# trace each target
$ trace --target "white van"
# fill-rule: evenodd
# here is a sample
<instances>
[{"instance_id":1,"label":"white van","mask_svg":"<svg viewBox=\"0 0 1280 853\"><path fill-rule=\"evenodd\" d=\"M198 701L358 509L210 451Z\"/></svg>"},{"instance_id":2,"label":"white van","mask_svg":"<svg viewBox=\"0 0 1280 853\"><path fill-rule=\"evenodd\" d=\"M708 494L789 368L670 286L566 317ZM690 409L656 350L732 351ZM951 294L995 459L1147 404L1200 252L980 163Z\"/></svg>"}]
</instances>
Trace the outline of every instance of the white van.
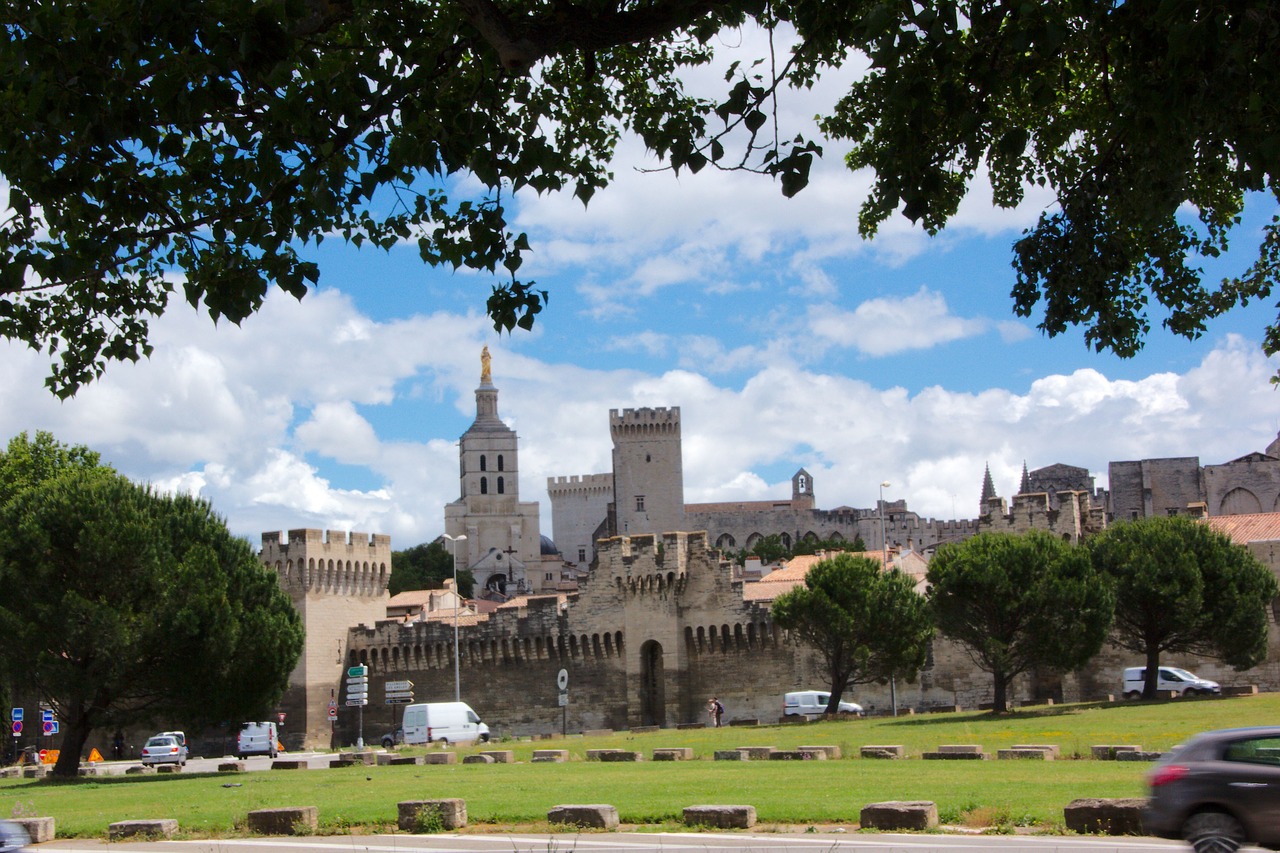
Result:
<instances>
[{"instance_id":1,"label":"white van","mask_svg":"<svg viewBox=\"0 0 1280 853\"><path fill-rule=\"evenodd\" d=\"M1183 668L1159 666L1157 690L1162 692L1171 691L1181 696L1218 695L1222 692L1218 682L1203 679ZM1128 699L1138 699L1142 695L1146 670L1145 667L1129 667L1124 670L1123 695Z\"/></svg>"},{"instance_id":2,"label":"white van","mask_svg":"<svg viewBox=\"0 0 1280 853\"><path fill-rule=\"evenodd\" d=\"M406 705L402 719L403 743L416 744L435 742L452 743L477 741L487 742L489 738L489 729L467 703L461 702L437 702Z\"/></svg>"},{"instance_id":3,"label":"white van","mask_svg":"<svg viewBox=\"0 0 1280 853\"><path fill-rule=\"evenodd\" d=\"M250 755L266 755L274 759L278 754L278 734L275 722L244 722L237 738L236 757L241 760Z\"/></svg>"},{"instance_id":4,"label":"white van","mask_svg":"<svg viewBox=\"0 0 1280 853\"><path fill-rule=\"evenodd\" d=\"M821 715L825 713L831 695L829 691L798 691L784 694L783 716L793 715L810 716ZM840 701L838 707L840 713L864 714L862 707L856 703Z\"/></svg>"}]
</instances>

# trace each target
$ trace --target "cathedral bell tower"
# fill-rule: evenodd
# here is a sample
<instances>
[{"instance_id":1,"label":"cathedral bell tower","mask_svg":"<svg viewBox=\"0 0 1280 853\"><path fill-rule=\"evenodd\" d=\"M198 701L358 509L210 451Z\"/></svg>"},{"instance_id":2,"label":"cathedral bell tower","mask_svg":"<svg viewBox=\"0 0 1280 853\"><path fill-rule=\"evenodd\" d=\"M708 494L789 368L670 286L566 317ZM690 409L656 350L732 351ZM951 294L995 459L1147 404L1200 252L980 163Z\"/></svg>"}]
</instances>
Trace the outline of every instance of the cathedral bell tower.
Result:
<instances>
[{"instance_id":1,"label":"cathedral bell tower","mask_svg":"<svg viewBox=\"0 0 1280 853\"><path fill-rule=\"evenodd\" d=\"M460 497L445 507L445 532L456 540L451 544L458 569L470 569L476 580L476 597L506 598L529 589L528 571L538 571L541 557L538 506L536 502L520 502L519 496L518 436L498 415L498 389L492 384L491 359L487 345L482 351L480 385L475 389L476 419L459 440Z\"/></svg>"}]
</instances>

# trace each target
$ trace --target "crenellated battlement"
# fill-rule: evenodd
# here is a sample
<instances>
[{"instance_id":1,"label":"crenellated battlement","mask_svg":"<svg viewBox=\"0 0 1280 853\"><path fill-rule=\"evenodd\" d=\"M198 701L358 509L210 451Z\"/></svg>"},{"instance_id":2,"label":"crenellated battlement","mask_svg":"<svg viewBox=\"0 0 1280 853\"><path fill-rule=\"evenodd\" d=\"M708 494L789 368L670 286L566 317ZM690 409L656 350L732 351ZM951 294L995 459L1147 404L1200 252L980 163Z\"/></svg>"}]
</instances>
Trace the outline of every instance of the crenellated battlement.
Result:
<instances>
[{"instance_id":1,"label":"crenellated battlement","mask_svg":"<svg viewBox=\"0 0 1280 853\"><path fill-rule=\"evenodd\" d=\"M318 592L364 595L378 595L385 592L390 573L391 557L391 540L390 535L307 528L289 530L287 540L280 531L264 532L259 557L266 566L276 572L282 588L293 593Z\"/></svg>"},{"instance_id":2,"label":"crenellated battlement","mask_svg":"<svg viewBox=\"0 0 1280 853\"><path fill-rule=\"evenodd\" d=\"M642 434L669 433L678 436L680 431L680 407L663 407L653 408L645 407L637 409L610 410L610 429L613 437Z\"/></svg>"},{"instance_id":3,"label":"crenellated battlement","mask_svg":"<svg viewBox=\"0 0 1280 853\"><path fill-rule=\"evenodd\" d=\"M608 494L612 492L613 484L613 474L592 474L590 475L579 475L548 477L547 482L547 491L551 498L574 495Z\"/></svg>"},{"instance_id":4,"label":"crenellated battlement","mask_svg":"<svg viewBox=\"0 0 1280 853\"><path fill-rule=\"evenodd\" d=\"M1085 491L1063 490L1056 492L1056 506L1048 492L1032 492L1015 495L1007 510L1005 501L1000 498L990 498L985 508L987 512L979 522L979 531L1022 533L1032 530L1044 530L1066 538L1076 544L1083 537L1106 528L1105 509L1092 505L1090 492Z\"/></svg>"}]
</instances>

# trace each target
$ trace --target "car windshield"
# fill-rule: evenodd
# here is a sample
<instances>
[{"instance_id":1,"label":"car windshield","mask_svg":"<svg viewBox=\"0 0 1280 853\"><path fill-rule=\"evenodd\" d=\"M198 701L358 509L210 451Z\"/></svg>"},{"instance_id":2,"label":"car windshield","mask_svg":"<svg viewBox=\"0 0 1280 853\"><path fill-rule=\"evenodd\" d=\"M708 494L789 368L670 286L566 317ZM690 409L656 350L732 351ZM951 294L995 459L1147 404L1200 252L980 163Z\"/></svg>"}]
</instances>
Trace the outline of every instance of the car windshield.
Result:
<instances>
[{"instance_id":1,"label":"car windshield","mask_svg":"<svg viewBox=\"0 0 1280 853\"><path fill-rule=\"evenodd\" d=\"M1172 673L1183 679L1183 680L1192 681L1198 680L1195 675L1183 669L1177 668L1168 668L1167 671Z\"/></svg>"},{"instance_id":2,"label":"car windshield","mask_svg":"<svg viewBox=\"0 0 1280 853\"><path fill-rule=\"evenodd\" d=\"M171 737L153 737L146 742L146 747L169 747L176 746L176 741Z\"/></svg>"}]
</instances>

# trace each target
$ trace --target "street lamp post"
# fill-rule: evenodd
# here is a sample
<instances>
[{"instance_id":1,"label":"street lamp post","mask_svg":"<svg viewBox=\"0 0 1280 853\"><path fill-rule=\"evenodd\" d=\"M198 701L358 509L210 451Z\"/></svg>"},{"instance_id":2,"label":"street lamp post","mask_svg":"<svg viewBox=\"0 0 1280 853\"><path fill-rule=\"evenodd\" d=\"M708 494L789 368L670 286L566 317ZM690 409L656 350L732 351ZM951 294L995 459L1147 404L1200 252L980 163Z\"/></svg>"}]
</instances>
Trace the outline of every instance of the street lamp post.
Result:
<instances>
[{"instance_id":1,"label":"street lamp post","mask_svg":"<svg viewBox=\"0 0 1280 853\"><path fill-rule=\"evenodd\" d=\"M881 481L880 486L879 515L882 538L882 549L883 570L887 571L889 566L888 549L885 521L883 489L891 485L890 481ZM891 673L890 684L891 694L892 716L897 717L896 686L896 676Z\"/></svg>"},{"instance_id":2,"label":"street lamp post","mask_svg":"<svg viewBox=\"0 0 1280 853\"><path fill-rule=\"evenodd\" d=\"M455 600L454 617L454 663L455 685L455 701L460 701L459 641L458 623L461 600L457 574L457 556L456 551L457 543L468 539L464 533L455 537L443 533L444 538L452 543L450 550L452 557Z\"/></svg>"}]
</instances>

